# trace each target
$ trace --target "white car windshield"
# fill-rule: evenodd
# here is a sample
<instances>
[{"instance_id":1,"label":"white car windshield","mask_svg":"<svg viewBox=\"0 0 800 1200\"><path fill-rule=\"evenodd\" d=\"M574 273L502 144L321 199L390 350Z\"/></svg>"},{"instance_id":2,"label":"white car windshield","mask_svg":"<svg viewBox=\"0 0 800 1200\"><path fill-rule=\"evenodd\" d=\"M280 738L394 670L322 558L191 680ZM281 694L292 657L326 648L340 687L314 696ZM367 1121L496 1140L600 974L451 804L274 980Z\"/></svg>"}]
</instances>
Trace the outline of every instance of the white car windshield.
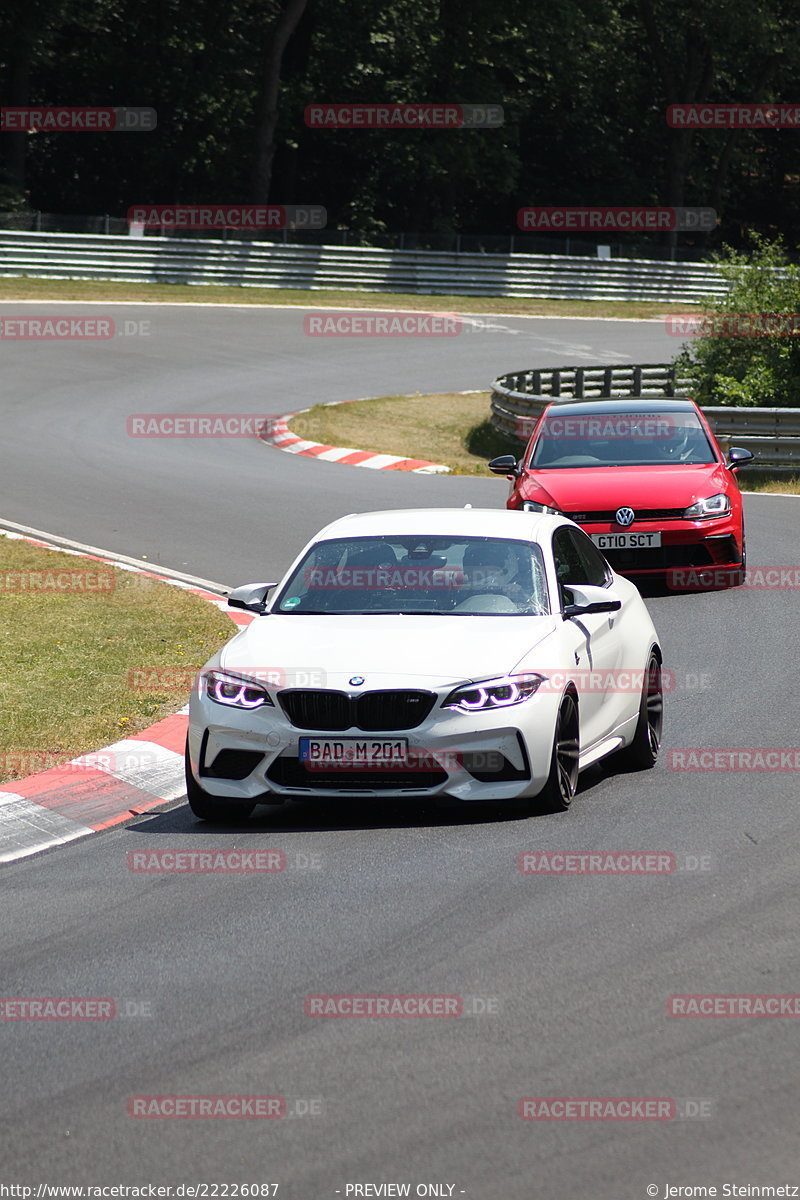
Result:
<instances>
[{"instance_id":1,"label":"white car windshield","mask_svg":"<svg viewBox=\"0 0 800 1200\"><path fill-rule=\"evenodd\" d=\"M454 536L409 536L336 539L315 544L281 590L271 610L283 614L359 614L545 615L550 612L542 551L538 545L516 540Z\"/></svg>"},{"instance_id":2,"label":"white car windshield","mask_svg":"<svg viewBox=\"0 0 800 1200\"><path fill-rule=\"evenodd\" d=\"M642 465L696 465L713 463L715 458L704 429L695 413L674 411L569 413L567 405L564 409L548 413L542 424L528 466L535 470Z\"/></svg>"}]
</instances>

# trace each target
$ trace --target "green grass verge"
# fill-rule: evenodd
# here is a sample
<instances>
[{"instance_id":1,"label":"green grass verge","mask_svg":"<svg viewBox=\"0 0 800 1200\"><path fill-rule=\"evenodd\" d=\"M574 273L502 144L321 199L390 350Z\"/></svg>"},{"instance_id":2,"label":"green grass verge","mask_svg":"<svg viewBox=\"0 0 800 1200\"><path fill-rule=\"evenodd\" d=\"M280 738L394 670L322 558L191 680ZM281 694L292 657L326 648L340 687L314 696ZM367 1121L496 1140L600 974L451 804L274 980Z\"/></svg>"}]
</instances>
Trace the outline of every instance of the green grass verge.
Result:
<instances>
[{"instance_id":1,"label":"green grass verge","mask_svg":"<svg viewBox=\"0 0 800 1200\"><path fill-rule=\"evenodd\" d=\"M461 313L498 313L526 315L616 317L641 318L662 316L674 311L684 312L690 305L668 305L662 302L590 301L571 301L510 297L440 296L394 293L378 293L342 290L302 290L213 285L144 284L108 281L56 280L20 276L0 279L0 300L28 299L81 301L92 300L211 304L218 303L249 305L287 305L375 309L408 309L416 311L455 311Z\"/></svg>"},{"instance_id":2,"label":"green grass verge","mask_svg":"<svg viewBox=\"0 0 800 1200\"><path fill-rule=\"evenodd\" d=\"M449 466L458 475L490 475L486 463L490 458L503 454L520 454L521 444L497 433L489 422L490 392L462 395L458 393L384 397L331 406L317 406L291 420L290 427L298 436L327 444L421 459ZM742 491L762 491L800 494L800 477L772 476L768 471L744 469L738 473Z\"/></svg>"},{"instance_id":3,"label":"green grass verge","mask_svg":"<svg viewBox=\"0 0 800 1200\"><path fill-rule=\"evenodd\" d=\"M333 406L317 406L291 420L291 430L299 436L324 443L420 459L449 466L455 474L490 475L486 463L488 459L502 453L519 452L519 447L496 433L489 424L489 392L470 394L443 394L383 397Z\"/></svg>"},{"instance_id":4,"label":"green grass verge","mask_svg":"<svg viewBox=\"0 0 800 1200\"><path fill-rule=\"evenodd\" d=\"M782 475L777 477L771 474L766 470L760 471L746 467L737 472L741 492L775 492L783 494L800 494L800 475Z\"/></svg>"},{"instance_id":5,"label":"green grass verge","mask_svg":"<svg viewBox=\"0 0 800 1200\"><path fill-rule=\"evenodd\" d=\"M178 588L81 558L37 547L19 540L0 537L0 588L4 619L0 628L0 781L23 777L122 739L174 712L187 702L189 691L185 673L202 665L235 631L230 621L215 606ZM84 580L98 590L52 590L58 572L95 573ZM174 671L178 678L140 674L150 668ZM42 573L39 581L26 573Z\"/></svg>"}]
</instances>

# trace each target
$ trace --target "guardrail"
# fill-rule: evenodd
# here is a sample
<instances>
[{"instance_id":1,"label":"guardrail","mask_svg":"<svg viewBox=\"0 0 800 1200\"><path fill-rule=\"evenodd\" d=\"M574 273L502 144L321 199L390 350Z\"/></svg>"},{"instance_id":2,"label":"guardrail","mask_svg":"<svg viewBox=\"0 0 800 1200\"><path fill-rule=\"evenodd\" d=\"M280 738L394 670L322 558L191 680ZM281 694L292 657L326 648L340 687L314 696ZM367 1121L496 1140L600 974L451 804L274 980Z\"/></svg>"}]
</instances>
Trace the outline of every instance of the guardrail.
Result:
<instances>
[{"instance_id":1,"label":"guardrail","mask_svg":"<svg viewBox=\"0 0 800 1200\"><path fill-rule=\"evenodd\" d=\"M685 398L690 380L678 374L672 364L643 364L639 365L558 368L510 372L492 383L491 424L499 432L521 444L526 442L538 416L547 404L554 402L573 403L584 399L665 398ZM748 449L758 457L757 466L780 472L800 472L800 408L738 408L723 406L702 406L724 451L733 443Z\"/></svg>"},{"instance_id":2,"label":"guardrail","mask_svg":"<svg viewBox=\"0 0 800 1200\"><path fill-rule=\"evenodd\" d=\"M21 232L2 230L0 234L0 275L77 279L103 279L148 283L221 284L248 287L385 291L415 294L497 296L563 299L663 301L685 304L725 295L729 287L718 271L704 263L675 263L628 259L589 259L583 256L462 253L378 249L370 247L316 246L233 240Z\"/></svg>"},{"instance_id":3,"label":"guardrail","mask_svg":"<svg viewBox=\"0 0 800 1200\"><path fill-rule=\"evenodd\" d=\"M521 231L472 233L389 230L363 230L332 227L324 230L284 228L280 231L225 229L208 231L208 236L231 240L262 240L304 245L342 246L484 254L572 255L586 258L643 259L650 261L712 263L711 253L707 247L683 243L673 246L628 233L611 235L597 231L594 237L566 233ZM27 209L18 211L0 210L0 230L78 234L129 235L128 217L107 214L57 214ZM160 230L151 230L146 236L175 236ZM207 236L192 230L188 236Z\"/></svg>"}]
</instances>

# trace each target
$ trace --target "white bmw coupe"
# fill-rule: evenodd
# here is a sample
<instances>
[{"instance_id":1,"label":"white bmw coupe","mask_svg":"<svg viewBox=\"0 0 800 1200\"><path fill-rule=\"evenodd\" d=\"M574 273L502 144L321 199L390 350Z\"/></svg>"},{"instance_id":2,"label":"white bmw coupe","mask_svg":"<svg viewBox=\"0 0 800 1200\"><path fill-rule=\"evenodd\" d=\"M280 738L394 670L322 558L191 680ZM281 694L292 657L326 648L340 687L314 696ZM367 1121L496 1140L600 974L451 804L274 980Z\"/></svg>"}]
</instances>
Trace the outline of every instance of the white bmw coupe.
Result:
<instances>
[{"instance_id":1,"label":"white bmw coupe","mask_svg":"<svg viewBox=\"0 0 800 1200\"><path fill-rule=\"evenodd\" d=\"M465 509L432 509L353 514L327 526L304 548L280 584L255 583L231 591L227 604L257 615L200 670L192 693L186 755L188 802L197 817L216 822L241 821L259 804L278 804L294 799L378 797L470 802L505 801L535 813L566 810L575 794L579 771L611 754L631 768L652 768L658 756L663 718L661 651L653 623L635 585L615 573L581 528L564 517L535 512Z\"/></svg>"}]
</instances>

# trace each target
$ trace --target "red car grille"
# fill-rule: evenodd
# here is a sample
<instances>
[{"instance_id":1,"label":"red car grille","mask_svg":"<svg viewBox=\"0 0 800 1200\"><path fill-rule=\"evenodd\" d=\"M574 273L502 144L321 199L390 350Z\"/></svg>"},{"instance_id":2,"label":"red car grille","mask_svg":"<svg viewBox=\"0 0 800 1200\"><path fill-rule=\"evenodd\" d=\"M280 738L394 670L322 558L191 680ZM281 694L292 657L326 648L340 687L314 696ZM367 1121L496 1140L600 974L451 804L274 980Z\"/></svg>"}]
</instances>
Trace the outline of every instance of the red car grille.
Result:
<instances>
[{"instance_id":1,"label":"red car grille","mask_svg":"<svg viewBox=\"0 0 800 1200\"><path fill-rule=\"evenodd\" d=\"M684 509L673 509L635 509L635 518L633 524L643 521L666 521L683 519ZM565 512L565 515L577 523L616 523L616 513L618 509L612 510L597 510L582 512Z\"/></svg>"}]
</instances>

